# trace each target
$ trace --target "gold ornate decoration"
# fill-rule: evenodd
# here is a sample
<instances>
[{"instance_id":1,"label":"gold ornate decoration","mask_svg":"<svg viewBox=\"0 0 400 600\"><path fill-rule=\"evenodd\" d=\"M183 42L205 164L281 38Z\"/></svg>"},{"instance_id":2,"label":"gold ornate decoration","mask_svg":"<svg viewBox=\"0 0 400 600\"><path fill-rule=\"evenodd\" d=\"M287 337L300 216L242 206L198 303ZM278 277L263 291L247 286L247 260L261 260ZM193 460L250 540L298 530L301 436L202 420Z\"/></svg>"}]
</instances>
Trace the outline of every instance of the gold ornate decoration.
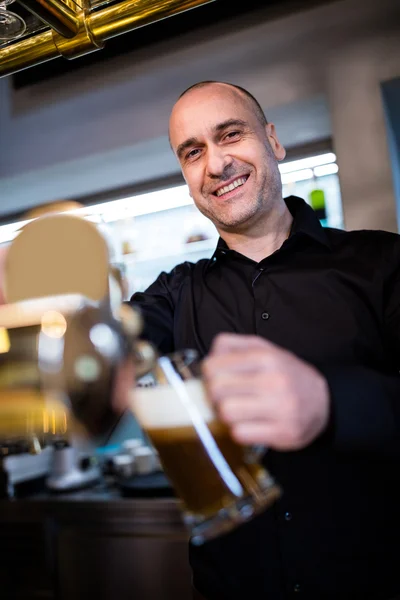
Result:
<instances>
[{"instance_id":1,"label":"gold ornate decoration","mask_svg":"<svg viewBox=\"0 0 400 600\"><path fill-rule=\"evenodd\" d=\"M216 0L125 0L99 9L89 6L88 0L80 1L79 5L70 0L18 0L21 4L47 24L50 28L11 42L0 48L0 77L6 76L27 68L61 56L68 59L73 59L103 48L106 41L112 38L166 18L211 2Z\"/></svg>"}]
</instances>

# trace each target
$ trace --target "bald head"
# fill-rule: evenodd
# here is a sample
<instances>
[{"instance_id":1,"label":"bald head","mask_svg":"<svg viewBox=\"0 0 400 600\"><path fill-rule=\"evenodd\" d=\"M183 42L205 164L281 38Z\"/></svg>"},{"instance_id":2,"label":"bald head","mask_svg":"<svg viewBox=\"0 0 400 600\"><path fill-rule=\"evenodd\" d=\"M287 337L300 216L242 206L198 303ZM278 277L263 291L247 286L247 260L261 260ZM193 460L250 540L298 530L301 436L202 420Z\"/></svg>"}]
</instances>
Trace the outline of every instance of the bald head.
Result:
<instances>
[{"instance_id":1,"label":"bald head","mask_svg":"<svg viewBox=\"0 0 400 600\"><path fill-rule=\"evenodd\" d=\"M182 92L179 97L173 108L173 113L175 108L184 97L190 95L197 90L203 88L218 89L222 90L225 88L227 92L230 92L234 94L248 105L248 107L254 114L262 127L264 127L268 122L261 106L254 96L246 89L240 86L225 82L206 80L193 84ZM170 120L169 134L170 144L171 142L171 122Z\"/></svg>"},{"instance_id":2,"label":"bald head","mask_svg":"<svg viewBox=\"0 0 400 600\"><path fill-rule=\"evenodd\" d=\"M244 88L240 86L225 82L214 81L208 80L210 81L204 81L194 84L181 93L180 98L181 98L191 91L197 89L204 87L216 85L219 86L226 86L241 96L244 100L248 102L251 108L260 122L261 125L264 126L268 123L263 110L261 106L254 96L250 92Z\"/></svg>"}]
</instances>

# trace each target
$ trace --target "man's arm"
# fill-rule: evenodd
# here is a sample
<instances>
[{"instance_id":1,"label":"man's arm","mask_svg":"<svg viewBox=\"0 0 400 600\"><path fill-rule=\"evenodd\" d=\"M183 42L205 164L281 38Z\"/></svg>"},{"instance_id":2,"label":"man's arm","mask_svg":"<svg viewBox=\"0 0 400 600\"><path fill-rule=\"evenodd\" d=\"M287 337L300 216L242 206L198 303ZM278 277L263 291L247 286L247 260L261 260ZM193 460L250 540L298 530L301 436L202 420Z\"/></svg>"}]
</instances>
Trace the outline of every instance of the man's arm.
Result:
<instances>
[{"instance_id":1,"label":"man's arm","mask_svg":"<svg viewBox=\"0 0 400 600\"><path fill-rule=\"evenodd\" d=\"M347 451L371 452L391 456L400 455L400 376L394 376L386 375L364 367L341 367L327 367L320 369L326 379L329 388L331 403L329 422L332 436L332 441L337 448Z\"/></svg>"},{"instance_id":2,"label":"man's arm","mask_svg":"<svg viewBox=\"0 0 400 600\"><path fill-rule=\"evenodd\" d=\"M137 292L131 297L130 302L135 308L139 309L144 321L144 329L141 337L153 343L162 354L167 354L174 350L173 330L174 316L174 304L171 292L171 278L173 278L173 272L169 274L162 272L153 284L148 287L144 292Z\"/></svg>"},{"instance_id":3,"label":"man's arm","mask_svg":"<svg viewBox=\"0 0 400 600\"><path fill-rule=\"evenodd\" d=\"M295 450L305 447L322 434L339 450L355 452L368 452L394 457L400 455L400 236L385 234L383 242L376 250L382 258L377 274L382 298L381 327L386 356L385 373L365 366L324 365L312 366L291 353L263 339L253 336L222 335L217 337L204 366L205 379L211 398L216 404L222 419L229 424L236 439L245 444L262 444L280 450Z\"/></svg>"},{"instance_id":4,"label":"man's arm","mask_svg":"<svg viewBox=\"0 0 400 600\"><path fill-rule=\"evenodd\" d=\"M383 258L381 271L384 279L382 303L382 333L387 357L386 374L365 367L321 366L321 371L326 378L330 392L332 409L330 418L332 427L333 440L337 447L352 450L368 450L389 455L398 455L400 451L400 236L394 234L390 239L394 242L387 246Z\"/></svg>"}]
</instances>

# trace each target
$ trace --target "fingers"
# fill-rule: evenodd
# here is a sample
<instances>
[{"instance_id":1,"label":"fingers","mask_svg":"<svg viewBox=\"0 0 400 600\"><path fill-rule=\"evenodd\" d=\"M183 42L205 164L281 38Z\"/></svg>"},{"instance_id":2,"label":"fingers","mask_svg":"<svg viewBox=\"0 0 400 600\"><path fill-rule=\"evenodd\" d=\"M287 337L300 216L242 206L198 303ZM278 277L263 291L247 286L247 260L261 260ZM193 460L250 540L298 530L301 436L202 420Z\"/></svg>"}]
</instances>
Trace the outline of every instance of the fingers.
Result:
<instances>
[{"instance_id":1,"label":"fingers","mask_svg":"<svg viewBox=\"0 0 400 600\"><path fill-rule=\"evenodd\" d=\"M243 445L262 445L275 450L286 451L300 450L309 444L316 436L312 433L306 437L300 429L293 426L289 427L285 427L282 423L254 422L249 422L237 423L231 427L231 435L237 442Z\"/></svg>"},{"instance_id":2,"label":"fingers","mask_svg":"<svg viewBox=\"0 0 400 600\"><path fill-rule=\"evenodd\" d=\"M234 425L243 422L257 422L261 420L265 421L274 420L276 411L276 398L271 397L270 401L266 400L262 401L257 397L249 397L245 398L236 396L232 396L220 403L217 408L219 415L224 422L229 425Z\"/></svg>"},{"instance_id":3,"label":"fingers","mask_svg":"<svg viewBox=\"0 0 400 600\"><path fill-rule=\"evenodd\" d=\"M235 373L237 374L223 373L204 381L207 392L210 399L213 403L218 404L234 398L241 399L242 402L250 401L253 397L266 404L271 404L274 398L280 401L283 397L290 398L291 392L281 374L277 373L249 373Z\"/></svg>"},{"instance_id":4,"label":"fingers","mask_svg":"<svg viewBox=\"0 0 400 600\"><path fill-rule=\"evenodd\" d=\"M243 423L238 423L231 428L231 435L238 443L246 445L249 444L258 444L267 445L270 447L274 445L273 442L275 435L275 429L273 425L269 425L264 422L260 423L254 422L245 422Z\"/></svg>"},{"instance_id":5,"label":"fingers","mask_svg":"<svg viewBox=\"0 0 400 600\"><path fill-rule=\"evenodd\" d=\"M205 378L204 381L207 391L212 401L217 403L221 400L227 397L238 396L245 397L254 395L259 393L254 384L254 376L252 373L232 374L223 372L218 375L210 379Z\"/></svg>"},{"instance_id":6,"label":"fingers","mask_svg":"<svg viewBox=\"0 0 400 600\"><path fill-rule=\"evenodd\" d=\"M270 347L274 347L275 345L264 339L254 335L244 335L233 333L223 333L216 336L211 347L210 354L215 355L222 354L228 352L244 352L253 349Z\"/></svg>"},{"instance_id":7,"label":"fingers","mask_svg":"<svg viewBox=\"0 0 400 600\"><path fill-rule=\"evenodd\" d=\"M264 347L260 352L260 348L246 348L232 352L215 354L210 356L203 361L202 366L203 375L206 379L217 378L223 374L235 374L256 373L262 371L270 371L273 367L275 363L275 352L271 350L270 352Z\"/></svg>"},{"instance_id":8,"label":"fingers","mask_svg":"<svg viewBox=\"0 0 400 600\"><path fill-rule=\"evenodd\" d=\"M329 391L326 381L315 369L288 351L258 337L233 334L222 334L216 337L210 353L203 363L203 375L207 391L220 417L230 428L233 436L241 444L262 444L278 450L300 449L313 440L325 427L329 417Z\"/></svg>"}]
</instances>

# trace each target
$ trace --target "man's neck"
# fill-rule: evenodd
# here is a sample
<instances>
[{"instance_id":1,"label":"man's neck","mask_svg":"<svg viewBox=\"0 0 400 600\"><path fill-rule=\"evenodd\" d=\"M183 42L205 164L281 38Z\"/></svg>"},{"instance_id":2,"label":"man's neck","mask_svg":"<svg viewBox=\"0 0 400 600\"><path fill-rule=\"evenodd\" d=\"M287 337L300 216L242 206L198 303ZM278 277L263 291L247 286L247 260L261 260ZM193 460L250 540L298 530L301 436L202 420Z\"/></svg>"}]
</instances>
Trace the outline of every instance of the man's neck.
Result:
<instances>
[{"instance_id":1,"label":"man's neck","mask_svg":"<svg viewBox=\"0 0 400 600\"><path fill-rule=\"evenodd\" d=\"M254 226L243 232L235 232L219 231L222 238L230 249L235 251L257 262L258 262L271 255L280 248L289 235L293 218L283 201L281 204L263 219L259 219Z\"/></svg>"}]
</instances>

